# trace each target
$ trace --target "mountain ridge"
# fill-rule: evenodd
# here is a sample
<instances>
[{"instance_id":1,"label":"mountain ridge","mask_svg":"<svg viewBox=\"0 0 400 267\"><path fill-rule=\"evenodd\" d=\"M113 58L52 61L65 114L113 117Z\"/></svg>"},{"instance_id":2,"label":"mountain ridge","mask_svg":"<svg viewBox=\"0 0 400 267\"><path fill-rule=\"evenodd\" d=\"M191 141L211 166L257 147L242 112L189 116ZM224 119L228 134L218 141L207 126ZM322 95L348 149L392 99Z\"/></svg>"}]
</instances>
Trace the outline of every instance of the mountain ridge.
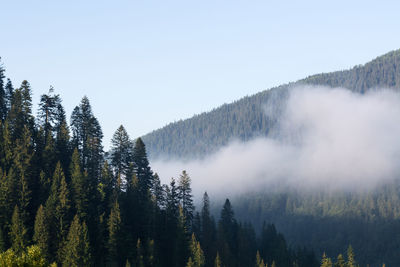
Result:
<instances>
[{"instance_id":1,"label":"mountain ridge","mask_svg":"<svg viewBox=\"0 0 400 267\"><path fill-rule=\"evenodd\" d=\"M170 123L163 127L146 134L142 138L146 144L149 156L154 159L164 156L176 158L189 158L201 157L214 152L234 139L238 139L242 141L247 141L257 136L266 136L270 134L278 118L281 101L287 96L288 88L299 85L319 85L331 87L343 87L358 93L362 93L381 87L390 88L398 90L400 86L400 49L391 51L364 64L355 66L351 69L311 75L303 79L278 86L241 98L230 103L226 103L209 111L198 114L190 118ZM265 107L274 112L266 114Z\"/></svg>"}]
</instances>

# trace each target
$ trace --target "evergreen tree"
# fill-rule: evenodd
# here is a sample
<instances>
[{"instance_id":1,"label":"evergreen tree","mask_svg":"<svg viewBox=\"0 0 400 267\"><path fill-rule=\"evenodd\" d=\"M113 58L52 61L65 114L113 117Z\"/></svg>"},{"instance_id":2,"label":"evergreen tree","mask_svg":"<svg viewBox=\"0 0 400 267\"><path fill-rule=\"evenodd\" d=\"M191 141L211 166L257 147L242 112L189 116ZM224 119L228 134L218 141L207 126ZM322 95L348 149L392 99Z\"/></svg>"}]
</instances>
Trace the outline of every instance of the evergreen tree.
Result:
<instances>
[{"instance_id":1,"label":"evergreen tree","mask_svg":"<svg viewBox=\"0 0 400 267\"><path fill-rule=\"evenodd\" d=\"M72 155L70 169L70 173L72 189L72 197L78 217L82 220L87 219L89 196L90 192L88 190L87 183L88 185L87 177L86 173L82 173L80 168L79 159L79 154L77 149L75 149Z\"/></svg>"},{"instance_id":2,"label":"evergreen tree","mask_svg":"<svg viewBox=\"0 0 400 267\"><path fill-rule=\"evenodd\" d=\"M103 153L102 140L103 134L97 119L93 115L91 106L88 97L83 97L79 106L75 107L71 116L71 126L73 134L73 144L80 154L81 164L83 171L87 171L93 181L100 174ZM94 181L90 182L94 184Z\"/></svg>"},{"instance_id":3,"label":"evergreen tree","mask_svg":"<svg viewBox=\"0 0 400 267\"><path fill-rule=\"evenodd\" d=\"M183 213L186 219L188 229L191 229L191 226L193 218L194 207L193 202L193 198L191 186L191 179L189 175L184 170L180 176L178 183L178 193L183 211Z\"/></svg>"},{"instance_id":4,"label":"evergreen tree","mask_svg":"<svg viewBox=\"0 0 400 267\"><path fill-rule=\"evenodd\" d=\"M214 263L214 267L222 267L222 265L220 257L218 252L217 252Z\"/></svg>"},{"instance_id":5,"label":"evergreen tree","mask_svg":"<svg viewBox=\"0 0 400 267\"><path fill-rule=\"evenodd\" d=\"M354 258L354 254L352 246L351 245L348 247L347 254L347 267L356 267L356 262Z\"/></svg>"},{"instance_id":6,"label":"evergreen tree","mask_svg":"<svg viewBox=\"0 0 400 267\"><path fill-rule=\"evenodd\" d=\"M107 245L108 249L108 262L111 266L115 266L118 265L118 255L120 238L121 222L121 217L119 205L118 201L116 200L111 210L111 212L108 221L108 241Z\"/></svg>"},{"instance_id":7,"label":"evergreen tree","mask_svg":"<svg viewBox=\"0 0 400 267\"><path fill-rule=\"evenodd\" d=\"M326 255L324 252L321 263L321 267L332 267L332 260L326 256Z\"/></svg>"},{"instance_id":8,"label":"evergreen tree","mask_svg":"<svg viewBox=\"0 0 400 267\"><path fill-rule=\"evenodd\" d=\"M50 236L48 223L44 209L42 205L41 204L36 214L35 222L34 227L34 233L33 240L38 247L41 251L43 255L48 260L50 256L49 251Z\"/></svg>"},{"instance_id":9,"label":"evergreen tree","mask_svg":"<svg viewBox=\"0 0 400 267\"><path fill-rule=\"evenodd\" d=\"M342 254L339 254L337 258L337 260L334 266L335 267L346 267L346 263Z\"/></svg>"},{"instance_id":10,"label":"evergreen tree","mask_svg":"<svg viewBox=\"0 0 400 267\"><path fill-rule=\"evenodd\" d=\"M7 114L7 116L10 110L11 110L11 106L13 101L14 89L12 83L10 79L7 79L7 82L5 88L5 96L6 102Z\"/></svg>"},{"instance_id":11,"label":"evergreen tree","mask_svg":"<svg viewBox=\"0 0 400 267\"><path fill-rule=\"evenodd\" d=\"M206 266L211 266L214 262L214 256L216 253L215 249L216 237L216 228L214 220L210 214L210 200L206 191L203 196L203 206L201 212L201 242L203 246L206 258Z\"/></svg>"},{"instance_id":12,"label":"evergreen tree","mask_svg":"<svg viewBox=\"0 0 400 267\"><path fill-rule=\"evenodd\" d=\"M70 226L70 227L66 243L64 249L64 255L63 259L62 266L91 266L91 255L90 250L89 237L87 227L85 222L81 223L78 216L76 214Z\"/></svg>"},{"instance_id":13,"label":"evergreen tree","mask_svg":"<svg viewBox=\"0 0 400 267\"><path fill-rule=\"evenodd\" d=\"M161 209L165 208L165 202L166 200L165 191L161 183L160 179L157 173L155 173L153 179L152 189L151 191L154 198L155 205L159 208Z\"/></svg>"},{"instance_id":14,"label":"evergreen tree","mask_svg":"<svg viewBox=\"0 0 400 267\"><path fill-rule=\"evenodd\" d=\"M50 222L50 227L51 231L50 234L52 243L51 250L52 255L56 254L59 260L62 259L62 249L68 233L68 227L70 223L71 219L71 206L69 189L65 179L64 173L62 170L61 165L58 161L53 177L53 179L49 197L46 203L46 211L48 215Z\"/></svg>"},{"instance_id":15,"label":"evergreen tree","mask_svg":"<svg viewBox=\"0 0 400 267\"><path fill-rule=\"evenodd\" d=\"M190 258L193 258L193 266L196 267L203 267L205 264L205 259L204 254L202 248L201 250L200 242L197 241L195 236L193 232L190 247Z\"/></svg>"},{"instance_id":16,"label":"evergreen tree","mask_svg":"<svg viewBox=\"0 0 400 267\"><path fill-rule=\"evenodd\" d=\"M112 145L111 150L111 163L115 171L116 175L121 175L124 177L126 176L131 162L132 161L133 145L124 127L121 125L114 134L111 141Z\"/></svg>"},{"instance_id":17,"label":"evergreen tree","mask_svg":"<svg viewBox=\"0 0 400 267\"><path fill-rule=\"evenodd\" d=\"M142 196L146 196L148 191L150 190L152 183L153 174L149 165L145 145L140 137L136 141L133 152L133 161L135 165L135 170L139 183L139 188Z\"/></svg>"},{"instance_id":18,"label":"evergreen tree","mask_svg":"<svg viewBox=\"0 0 400 267\"><path fill-rule=\"evenodd\" d=\"M24 249L27 244L28 240L27 234L27 230L24 224L20 215L19 208L18 206L15 206L12 218L12 223L11 227L10 236L12 242L12 246L13 250L17 253L21 253Z\"/></svg>"},{"instance_id":19,"label":"evergreen tree","mask_svg":"<svg viewBox=\"0 0 400 267\"><path fill-rule=\"evenodd\" d=\"M267 267L265 263L264 262L264 261L261 257L259 251L257 251L256 258L256 263L255 267Z\"/></svg>"}]
</instances>

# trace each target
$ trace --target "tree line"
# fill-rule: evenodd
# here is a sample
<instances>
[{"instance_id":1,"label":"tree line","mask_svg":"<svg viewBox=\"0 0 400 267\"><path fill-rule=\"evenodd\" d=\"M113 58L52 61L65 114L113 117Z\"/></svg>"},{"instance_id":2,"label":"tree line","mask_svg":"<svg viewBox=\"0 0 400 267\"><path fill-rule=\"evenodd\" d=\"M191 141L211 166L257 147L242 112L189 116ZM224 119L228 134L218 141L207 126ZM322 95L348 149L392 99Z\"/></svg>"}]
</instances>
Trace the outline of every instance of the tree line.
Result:
<instances>
[{"instance_id":1,"label":"tree line","mask_svg":"<svg viewBox=\"0 0 400 267\"><path fill-rule=\"evenodd\" d=\"M254 228L248 223L240 223L236 219L230 202L227 198L217 221L211 214L209 196L205 193L200 211L195 211L189 173L183 171L176 181L173 177L168 185L162 184L158 175L152 171L148 159L145 145L141 138L131 139L122 125L113 134L111 150L104 153L102 142L103 135L101 127L93 112L88 98L84 97L74 109L68 125L60 96L50 87L48 93L41 96L37 114L33 115L30 83L24 80L18 89L14 87L10 79L5 80L5 70L0 64L0 265L11 266L112 266L227 266L253 266L261 262L269 266L318 266L319 262L311 251L304 248L293 250L287 244L282 234L278 233L273 224L264 224L260 236L256 236Z\"/></svg>"}]
</instances>

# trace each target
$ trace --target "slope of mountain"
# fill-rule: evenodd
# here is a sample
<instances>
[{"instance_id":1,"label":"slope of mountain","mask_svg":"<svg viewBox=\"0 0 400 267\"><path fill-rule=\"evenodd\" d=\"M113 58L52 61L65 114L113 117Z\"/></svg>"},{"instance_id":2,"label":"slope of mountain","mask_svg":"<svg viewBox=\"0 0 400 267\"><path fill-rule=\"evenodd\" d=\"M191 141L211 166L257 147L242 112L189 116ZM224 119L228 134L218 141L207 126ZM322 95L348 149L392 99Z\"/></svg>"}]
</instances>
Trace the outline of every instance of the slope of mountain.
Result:
<instances>
[{"instance_id":1,"label":"slope of mountain","mask_svg":"<svg viewBox=\"0 0 400 267\"><path fill-rule=\"evenodd\" d=\"M279 86L241 99L232 103L223 105L211 111L200 114L188 119L169 124L142 137L152 158L156 158L160 155L179 158L192 158L208 154L227 144L233 139L246 141L258 136L270 135L278 117L280 107L279 103L287 94L287 89L291 86L304 84L321 85L335 87L344 87L356 92L363 93L375 88L382 87L400 89L400 50L396 50L379 57L363 65L356 66L349 70L314 75L293 83ZM265 112L266 108L270 112Z\"/></svg>"}]
</instances>

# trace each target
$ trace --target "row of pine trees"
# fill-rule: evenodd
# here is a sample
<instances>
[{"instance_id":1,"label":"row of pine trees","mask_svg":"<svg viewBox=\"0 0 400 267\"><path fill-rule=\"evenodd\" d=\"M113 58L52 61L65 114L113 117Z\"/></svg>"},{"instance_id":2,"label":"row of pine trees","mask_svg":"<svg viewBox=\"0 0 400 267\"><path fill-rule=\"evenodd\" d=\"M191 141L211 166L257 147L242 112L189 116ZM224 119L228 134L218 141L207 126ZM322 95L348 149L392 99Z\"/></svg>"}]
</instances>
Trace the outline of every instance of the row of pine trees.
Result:
<instances>
[{"instance_id":1,"label":"row of pine trees","mask_svg":"<svg viewBox=\"0 0 400 267\"><path fill-rule=\"evenodd\" d=\"M320 266L313 253L305 249L292 250L288 247L283 236L276 231L274 225L264 225L258 238L251 224L236 222L231 204L227 198L217 222L211 214L209 196L205 193L200 211L195 213L190 176L184 170L177 180L172 178L169 185L163 185L157 174L152 171L147 157L145 145L140 138L132 141L123 126L118 127L112 139L112 146L109 154L103 151L102 141L103 135L99 122L93 114L89 100L86 96L73 111L68 125L60 96L51 87L48 93L41 96L37 114L33 116L30 84L26 80L16 89L8 78L5 83L4 69L0 64L0 253L0 265L25 266L46 266L51 263L58 266L169 266L173 267L196 266L216 267L255 266L290 266L305 267Z\"/></svg>"}]
</instances>

